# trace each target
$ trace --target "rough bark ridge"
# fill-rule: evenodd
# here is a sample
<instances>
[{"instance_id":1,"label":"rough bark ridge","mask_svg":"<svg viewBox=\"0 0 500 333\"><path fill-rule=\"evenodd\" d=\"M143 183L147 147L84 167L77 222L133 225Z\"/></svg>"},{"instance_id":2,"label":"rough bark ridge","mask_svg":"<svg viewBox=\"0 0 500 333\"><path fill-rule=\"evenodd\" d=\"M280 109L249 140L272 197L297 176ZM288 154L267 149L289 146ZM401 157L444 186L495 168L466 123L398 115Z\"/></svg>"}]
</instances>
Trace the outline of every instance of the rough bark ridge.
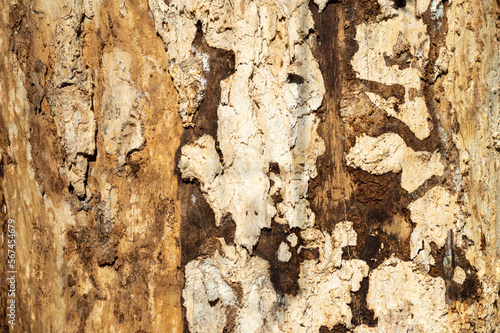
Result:
<instances>
[{"instance_id":1,"label":"rough bark ridge","mask_svg":"<svg viewBox=\"0 0 500 333\"><path fill-rule=\"evenodd\" d=\"M2 217L1 268L7 272L7 220L15 219L17 231L16 326L7 324L7 284L0 286L3 331L115 332L493 332L500 327L498 300L500 289L500 201L496 198L500 185L500 72L499 55L500 5L497 0L339 0L229 0L203 1L123 0L115 3L87 0L42 1L0 0L0 99L0 213Z\"/></svg>"}]
</instances>

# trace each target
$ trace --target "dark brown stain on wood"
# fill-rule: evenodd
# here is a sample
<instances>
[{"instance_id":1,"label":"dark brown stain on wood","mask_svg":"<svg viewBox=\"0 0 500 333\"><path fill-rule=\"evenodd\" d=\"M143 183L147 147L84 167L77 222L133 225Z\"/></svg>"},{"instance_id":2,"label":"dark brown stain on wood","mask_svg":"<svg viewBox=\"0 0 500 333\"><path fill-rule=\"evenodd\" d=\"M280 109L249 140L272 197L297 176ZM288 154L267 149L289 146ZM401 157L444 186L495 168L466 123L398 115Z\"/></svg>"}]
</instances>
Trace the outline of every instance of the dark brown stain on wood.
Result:
<instances>
[{"instance_id":1,"label":"dark brown stain on wood","mask_svg":"<svg viewBox=\"0 0 500 333\"><path fill-rule=\"evenodd\" d=\"M316 217L316 225L322 230L331 231L335 224L344 220L346 211L345 202L352 191L352 183L343 159L343 154L345 150L345 129L339 114L342 89L341 48L339 38L343 25L343 6L339 4L329 4L322 13L318 13L318 8L311 3L310 7L315 23L315 33L317 41L312 53L318 61L325 85L325 94L322 105L318 112L318 116L321 120L318 129L318 134L325 142L325 153L317 159L318 176L309 183L309 196L311 207Z\"/></svg>"},{"instance_id":2,"label":"dark brown stain on wood","mask_svg":"<svg viewBox=\"0 0 500 333\"><path fill-rule=\"evenodd\" d=\"M389 117L375 107L367 111L363 117L341 118L342 103L356 103L364 92L374 92L386 98L395 97L400 102L404 101L405 88L400 85L387 86L379 83L358 79L350 62L358 48L356 40L356 26L362 22L372 20L381 12L377 1L361 1L353 3L344 1L339 3L329 4L323 12L318 14L315 6L311 5L318 35L318 43L313 53L319 62L325 83L326 92L322 107L319 111L322 122L319 127L318 132L325 142L326 152L317 162L318 177L311 181L309 194L312 209L315 213L317 227L330 232L338 222L345 220L352 221L358 236L357 246L344 248L343 259L357 258L366 261L371 270L376 268L387 258L393 254L406 261L410 260L409 236L412 228L408 204L424 194L428 189L444 180L439 177L433 177L411 194L401 188L401 174L372 175L366 172L345 167L343 156L355 142L356 137L363 134L378 136L384 133L393 132L402 136L408 146L418 151L432 151L443 148L437 136L436 126L430 137L424 140L418 140L405 124L398 120ZM367 308L366 297L368 290L368 280L366 277L360 290L353 294L353 324L357 326L363 324L375 327L376 323L372 312ZM407 221L410 231L403 236L387 232L385 227L397 220ZM404 7L404 3L394 3L398 7ZM436 117L431 117L434 123ZM366 103L362 106L366 109Z\"/></svg>"},{"instance_id":3,"label":"dark brown stain on wood","mask_svg":"<svg viewBox=\"0 0 500 333\"><path fill-rule=\"evenodd\" d=\"M405 87L398 85L386 85L357 78L350 61L359 48L356 41L356 26L362 22L372 20L381 12L377 2L365 0L356 2L344 1L330 2L322 13L318 13L317 6L311 2L310 6L315 23L315 30L312 34L314 56L318 60L325 84L326 94L317 116L322 120L317 131L325 142L326 152L317 159L318 176L310 182L308 193L312 210L316 216L316 227L330 233L337 223L345 220L352 221L358 236L357 246L344 248L343 259L363 259L372 270L393 254L405 262L410 260L409 236L413 227L407 205L422 196L429 189L438 184L452 188L452 178L448 170L443 177L432 177L411 194L401 188L401 174L372 175L366 172L345 167L343 156L354 143L357 136L364 134L375 136L390 132L399 134L408 146L415 150L432 152L438 149L445 157L448 164L456 161L456 150L450 140L452 132L457 130L457 126L447 126L447 139L437 130L443 128L436 111L432 78L434 64L443 42L446 25L444 20L430 22L430 12L425 12L424 21L428 26L432 44L423 93L429 109L433 130L428 138L420 141L401 120L389 117L375 107L362 118L341 118L342 103L352 103L366 92L374 92L386 98L395 97L400 103L404 101ZM234 234L217 231L212 210L204 200L197 184L180 181L180 194L183 204L182 241L183 265L203 253L209 253L214 235L219 234L231 238ZM317 253L307 252L299 256L291 246L292 257L289 262L284 263L277 260L278 247L292 231L299 236L297 231L273 222L271 228L263 230L254 253L270 262L271 281L277 293L294 295L299 292L298 279L301 260L317 258ZM220 66L221 74L209 74L207 95L194 119L196 124L194 128L185 130L181 146L194 141L205 133L217 138L217 108L220 96L219 81L231 74L232 68L227 65L232 55L208 47L199 30L195 44L197 49L210 55L211 67ZM372 327L377 324L373 311L368 309L366 299L369 278L362 281L360 290L352 293L353 326L365 324ZM461 287L447 278L447 295L450 300L466 300L474 296L478 289L477 279L468 262L461 260L461 267L467 267L467 279ZM407 221L410 231L405 237L387 232L384 227L394 222L398 217ZM411 54L402 52L397 59L387 59L389 65L406 66ZM405 8L406 1L394 1L395 8ZM302 77L290 76L288 81L300 83ZM270 172L279 172L279 166L270 165ZM346 327L337 325L333 331L343 332ZM441 275L438 264L431 275ZM195 208L187 202L194 197L197 203Z\"/></svg>"},{"instance_id":4,"label":"dark brown stain on wood","mask_svg":"<svg viewBox=\"0 0 500 333\"><path fill-rule=\"evenodd\" d=\"M352 325L355 327L364 324L370 327L376 327L379 319L374 317L374 311L369 309L367 305L367 297L369 285L369 277L365 277L360 284L360 289L355 292L351 292L351 301L352 321Z\"/></svg>"},{"instance_id":5,"label":"dark brown stain on wood","mask_svg":"<svg viewBox=\"0 0 500 333\"><path fill-rule=\"evenodd\" d=\"M436 264L430 268L429 274L433 277L441 277L445 281L447 302L451 304L455 301L465 302L469 304L479 300L479 296L482 290L481 284L478 278L476 270L465 257L465 252L462 248L455 246L453 239L453 234L451 231L448 237L453 240L448 239L447 244L442 248L438 248L434 242L430 242L431 250L431 254L435 260ZM462 268L466 274L466 280L461 284L453 281L454 271L457 266Z\"/></svg>"},{"instance_id":6,"label":"dark brown stain on wood","mask_svg":"<svg viewBox=\"0 0 500 333\"><path fill-rule=\"evenodd\" d=\"M210 246L203 246L205 242L215 237L223 237L230 245L234 238L235 225L230 216L223 217L220 228L216 228L215 217L213 211L204 198L198 182L183 181L177 169L178 179L178 193L181 204L181 261L183 266L201 254L208 254ZM203 36L200 23L193 45L198 51L208 54L209 58L210 72L206 73L207 87L206 93L203 101L193 119L194 126L184 129L179 147L176 153L176 165L180 159L180 153L183 146L194 142L205 134L212 136L216 141L218 147L217 138L218 119L217 112L221 96L220 82L232 74L234 69L234 53L209 47Z\"/></svg>"},{"instance_id":7,"label":"dark brown stain on wood","mask_svg":"<svg viewBox=\"0 0 500 333\"><path fill-rule=\"evenodd\" d=\"M345 325L341 324L337 324L331 329L328 328L324 326L321 326L319 330L319 333L346 333L350 332Z\"/></svg>"},{"instance_id":8,"label":"dark brown stain on wood","mask_svg":"<svg viewBox=\"0 0 500 333\"><path fill-rule=\"evenodd\" d=\"M223 237L228 244L233 244L236 226L230 215L223 216L220 222L220 227L216 227L215 214L204 198L198 181L191 182L183 180L177 168L176 170L178 181L178 195L181 205L180 239L181 249L181 266L183 267L190 261L200 256L207 256L213 254L215 250L219 248L218 237ZM196 36L193 45L198 51L209 55L210 72L204 74L207 81L205 96L193 119L194 126L184 129L179 147L176 152L175 160L177 165L181 156L181 149L184 145L193 143L205 134L212 136L216 141L216 148L223 163L223 157L219 149L217 140L218 118L217 111L220 101L221 92L220 83L234 72L234 53L209 47L203 35L201 25L198 23ZM185 315L185 310L183 306L184 332L190 332Z\"/></svg>"},{"instance_id":9,"label":"dark brown stain on wood","mask_svg":"<svg viewBox=\"0 0 500 333\"><path fill-rule=\"evenodd\" d=\"M299 286L298 282L300 271L301 262L308 260L318 259L319 253L310 249L302 249L299 254L297 250L304 243L300 236L300 230L297 228L290 229L288 225L280 224L273 221L271 228L262 229L259 240L255 247L254 254L268 261L270 265L270 275L273 286L278 295L285 295L283 294L296 295L299 291ZM291 257L288 262L283 262L278 259L278 250L282 242L288 245ZM286 238L292 233L296 235L298 240L297 245L292 247Z\"/></svg>"}]
</instances>

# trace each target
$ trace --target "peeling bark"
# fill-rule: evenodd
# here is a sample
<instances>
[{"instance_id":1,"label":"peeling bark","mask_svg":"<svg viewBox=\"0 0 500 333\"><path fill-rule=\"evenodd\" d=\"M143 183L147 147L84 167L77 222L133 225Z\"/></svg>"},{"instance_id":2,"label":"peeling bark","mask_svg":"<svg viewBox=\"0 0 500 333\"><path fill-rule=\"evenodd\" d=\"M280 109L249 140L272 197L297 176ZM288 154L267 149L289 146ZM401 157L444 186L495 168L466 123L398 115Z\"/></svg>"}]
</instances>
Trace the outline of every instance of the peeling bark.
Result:
<instances>
[{"instance_id":1,"label":"peeling bark","mask_svg":"<svg viewBox=\"0 0 500 333\"><path fill-rule=\"evenodd\" d=\"M5 273L14 269L8 265L10 224L16 223L16 296L9 296L9 282L0 286L3 331L10 332L401 332L495 332L500 328L498 302L500 283L499 120L500 90L499 59L500 4L494 0L363 0L359 1L291 0L233 0L199 1L124 0L112 3L87 0L47 1L1 0L0 7L0 153L0 212L2 227L0 266ZM15 326L8 322L10 300L16 303Z\"/></svg>"}]
</instances>

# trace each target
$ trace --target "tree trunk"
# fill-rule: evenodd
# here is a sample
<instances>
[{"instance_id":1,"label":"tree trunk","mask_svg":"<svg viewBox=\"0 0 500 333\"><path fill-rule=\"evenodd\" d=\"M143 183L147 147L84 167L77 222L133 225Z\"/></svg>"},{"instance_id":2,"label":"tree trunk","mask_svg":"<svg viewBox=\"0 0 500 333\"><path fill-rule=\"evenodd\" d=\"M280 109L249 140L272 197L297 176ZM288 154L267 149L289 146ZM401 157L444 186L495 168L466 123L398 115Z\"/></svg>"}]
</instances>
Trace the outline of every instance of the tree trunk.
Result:
<instances>
[{"instance_id":1,"label":"tree trunk","mask_svg":"<svg viewBox=\"0 0 500 333\"><path fill-rule=\"evenodd\" d=\"M102 1L82 0L0 0L0 214L2 226L0 265L3 276L0 310L3 332L500 332L499 294L500 286L500 65L499 58L500 4L497 0L293 0L219 0L215 1L141 0Z\"/></svg>"}]
</instances>

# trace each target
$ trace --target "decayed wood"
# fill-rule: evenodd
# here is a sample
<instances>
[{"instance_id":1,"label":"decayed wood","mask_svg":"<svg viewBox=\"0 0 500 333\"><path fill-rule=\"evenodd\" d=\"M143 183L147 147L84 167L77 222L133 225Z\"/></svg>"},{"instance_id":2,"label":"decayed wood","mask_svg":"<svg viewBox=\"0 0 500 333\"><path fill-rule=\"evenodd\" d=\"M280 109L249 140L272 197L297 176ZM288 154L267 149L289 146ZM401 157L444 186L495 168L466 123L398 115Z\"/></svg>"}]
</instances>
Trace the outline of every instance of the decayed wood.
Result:
<instances>
[{"instance_id":1,"label":"decayed wood","mask_svg":"<svg viewBox=\"0 0 500 333\"><path fill-rule=\"evenodd\" d=\"M498 302L500 274L499 185L499 54L500 4L495 0L392 0L332 1L237 0L199 1L125 0L114 3L92 1L0 0L0 20L0 210L2 229L0 264L7 282L0 287L3 330L14 332L456 332L492 332L500 328Z\"/></svg>"}]
</instances>

